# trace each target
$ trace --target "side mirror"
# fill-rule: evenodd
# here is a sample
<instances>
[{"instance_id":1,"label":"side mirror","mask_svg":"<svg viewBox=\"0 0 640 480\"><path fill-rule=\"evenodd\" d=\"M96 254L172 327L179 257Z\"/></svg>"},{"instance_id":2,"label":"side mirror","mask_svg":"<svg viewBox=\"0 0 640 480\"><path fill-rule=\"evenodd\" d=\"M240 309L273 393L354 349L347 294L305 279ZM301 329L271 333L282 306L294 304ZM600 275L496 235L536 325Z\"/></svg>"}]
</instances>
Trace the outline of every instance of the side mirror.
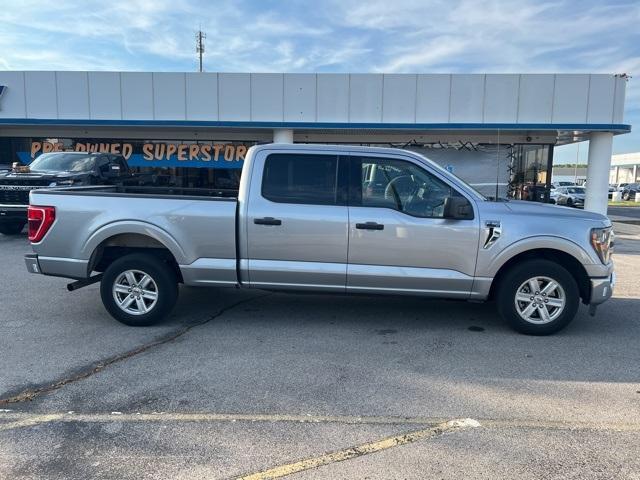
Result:
<instances>
[{"instance_id":1,"label":"side mirror","mask_svg":"<svg viewBox=\"0 0 640 480\"><path fill-rule=\"evenodd\" d=\"M474 218L473 208L469 201L465 198L461 196L450 196L445 198L443 218L461 220L470 220Z\"/></svg>"}]
</instances>

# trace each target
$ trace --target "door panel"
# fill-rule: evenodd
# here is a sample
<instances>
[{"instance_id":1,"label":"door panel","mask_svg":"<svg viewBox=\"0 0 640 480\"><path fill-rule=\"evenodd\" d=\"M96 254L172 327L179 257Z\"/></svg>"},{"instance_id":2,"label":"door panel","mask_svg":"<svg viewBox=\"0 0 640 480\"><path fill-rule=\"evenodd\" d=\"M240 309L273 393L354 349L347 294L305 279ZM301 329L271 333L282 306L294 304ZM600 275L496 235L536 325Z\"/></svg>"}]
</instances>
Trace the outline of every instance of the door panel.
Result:
<instances>
[{"instance_id":1,"label":"door panel","mask_svg":"<svg viewBox=\"0 0 640 480\"><path fill-rule=\"evenodd\" d=\"M348 209L337 193L338 173L338 160L335 155L290 154L273 154L256 162L254 178L261 179L264 172L264 182L252 182L247 219L247 254L250 285L255 287L274 288L317 288L340 291L345 291L348 238Z\"/></svg>"},{"instance_id":2,"label":"door panel","mask_svg":"<svg viewBox=\"0 0 640 480\"><path fill-rule=\"evenodd\" d=\"M260 199L248 208L251 213L248 220L248 251L250 284L254 286L267 286L279 284L302 285L314 285L344 290L346 279L348 212L345 206L306 205L276 203ZM281 225L276 226L255 224L253 220L271 216L281 220Z\"/></svg>"},{"instance_id":3,"label":"door panel","mask_svg":"<svg viewBox=\"0 0 640 480\"><path fill-rule=\"evenodd\" d=\"M443 218L443 199L450 195L460 195L441 179L436 177L422 166L410 162L380 157L352 157L349 217L349 240L347 278L347 291L383 291L465 298L471 293L477 256L479 231L477 215L474 220L456 220ZM364 228L374 222L377 228Z\"/></svg>"},{"instance_id":4,"label":"door panel","mask_svg":"<svg viewBox=\"0 0 640 480\"><path fill-rule=\"evenodd\" d=\"M471 290L475 268L478 239L478 220L455 220L428 218L416 218L393 210L381 208L349 207L350 233L347 290L385 289L391 291L404 290L410 292L438 295L449 292L448 296L467 297ZM384 230L364 230L356 228L356 224L373 221L384 226Z\"/></svg>"}]
</instances>

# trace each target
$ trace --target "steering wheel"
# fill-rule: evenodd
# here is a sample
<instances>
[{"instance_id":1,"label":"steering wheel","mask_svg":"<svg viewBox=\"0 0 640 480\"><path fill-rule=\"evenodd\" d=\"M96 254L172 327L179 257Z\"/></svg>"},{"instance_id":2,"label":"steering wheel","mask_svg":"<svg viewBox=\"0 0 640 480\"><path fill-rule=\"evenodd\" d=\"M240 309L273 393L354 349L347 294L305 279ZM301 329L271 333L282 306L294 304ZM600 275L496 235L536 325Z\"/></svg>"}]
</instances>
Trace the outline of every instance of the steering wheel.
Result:
<instances>
[{"instance_id":1,"label":"steering wheel","mask_svg":"<svg viewBox=\"0 0 640 480\"><path fill-rule=\"evenodd\" d=\"M401 175L391 180L385 189L385 199L390 200L394 200L399 208L402 208L402 198L409 198L416 194L419 188L412 175Z\"/></svg>"}]
</instances>

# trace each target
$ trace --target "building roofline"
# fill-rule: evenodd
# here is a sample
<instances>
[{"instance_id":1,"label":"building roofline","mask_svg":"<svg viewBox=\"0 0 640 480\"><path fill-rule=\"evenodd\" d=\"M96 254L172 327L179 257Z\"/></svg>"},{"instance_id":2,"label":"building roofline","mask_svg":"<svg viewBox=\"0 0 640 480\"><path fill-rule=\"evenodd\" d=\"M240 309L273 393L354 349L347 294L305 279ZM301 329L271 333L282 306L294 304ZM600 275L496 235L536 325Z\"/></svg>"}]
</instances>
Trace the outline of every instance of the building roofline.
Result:
<instances>
[{"instance_id":1,"label":"building roofline","mask_svg":"<svg viewBox=\"0 0 640 480\"><path fill-rule=\"evenodd\" d=\"M24 118L0 118L0 125L11 126L31 126L44 125L67 126L120 126L143 127L210 127L214 128L295 129L313 130L317 129L350 130L396 130L400 131L413 130L454 130L477 131L561 131L596 132L606 131L618 134L630 133L632 125L626 124L523 123L386 123L378 122L374 123L340 122L290 122L256 121L215 121L193 120L110 120L88 119L46 119Z\"/></svg>"}]
</instances>

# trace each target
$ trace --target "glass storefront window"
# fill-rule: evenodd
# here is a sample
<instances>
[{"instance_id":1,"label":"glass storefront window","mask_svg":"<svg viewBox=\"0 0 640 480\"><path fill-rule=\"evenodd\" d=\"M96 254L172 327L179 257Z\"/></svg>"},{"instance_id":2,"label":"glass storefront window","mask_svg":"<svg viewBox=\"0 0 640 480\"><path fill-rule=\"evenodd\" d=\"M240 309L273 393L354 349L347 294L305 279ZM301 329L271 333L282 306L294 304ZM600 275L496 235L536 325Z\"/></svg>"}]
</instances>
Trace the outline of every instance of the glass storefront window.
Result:
<instances>
[{"instance_id":1,"label":"glass storefront window","mask_svg":"<svg viewBox=\"0 0 640 480\"><path fill-rule=\"evenodd\" d=\"M43 153L66 151L106 152L124 156L133 172L152 174L155 185L191 188L238 189L244 157L249 147L258 143L254 141L198 140L141 140L78 138L48 138L0 137L0 168L10 168L14 162L23 165L28 165L36 158Z\"/></svg>"},{"instance_id":2,"label":"glass storefront window","mask_svg":"<svg viewBox=\"0 0 640 480\"><path fill-rule=\"evenodd\" d=\"M257 141L197 140L146 140L134 139L0 137L0 168L9 168L14 161L27 165L40 154L52 151L106 151L124 156L134 172L152 174L154 185L190 188L238 189L244 157L249 147L258 143ZM549 200L550 174L553 147L549 145L514 144L508 145L460 143L456 144L420 144L413 142L409 144L358 144L405 148L423 154L466 182L487 197L510 198L543 202Z\"/></svg>"}]
</instances>

